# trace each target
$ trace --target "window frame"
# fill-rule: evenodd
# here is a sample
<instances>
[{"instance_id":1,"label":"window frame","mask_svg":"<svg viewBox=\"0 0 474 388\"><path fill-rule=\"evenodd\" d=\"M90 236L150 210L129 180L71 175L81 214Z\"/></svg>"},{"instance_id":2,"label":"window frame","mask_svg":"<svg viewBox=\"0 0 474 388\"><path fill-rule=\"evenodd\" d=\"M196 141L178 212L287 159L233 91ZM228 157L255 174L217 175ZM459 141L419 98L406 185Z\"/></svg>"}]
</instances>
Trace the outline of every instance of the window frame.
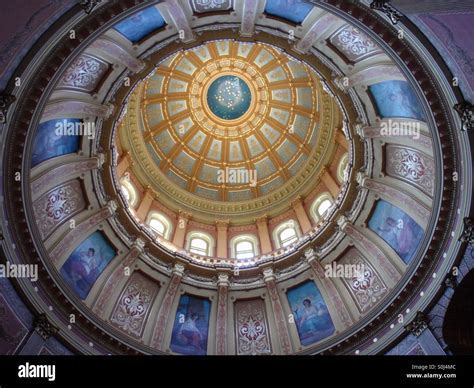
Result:
<instances>
[{"instance_id":1,"label":"window frame","mask_svg":"<svg viewBox=\"0 0 474 388\"><path fill-rule=\"evenodd\" d=\"M230 241L231 258L239 260L244 260L252 258L259 256L259 243L258 239L255 235L249 234L245 234L243 235L238 235L232 238ZM252 245L253 249L253 256L249 258L239 258L237 257L239 253L237 250L237 245L243 242L248 242Z\"/></svg>"},{"instance_id":2,"label":"window frame","mask_svg":"<svg viewBox=\"0 0 474 388\"><path fill-rule=\"evenodd\" d=\"M188 233L187 237L186 246L186 250L192 254L195 254L200 256L211 257L213 256L214 248L214 240L212 236L207 233L199 231L192 231ZM204 240L207 244L207 250L206 254L205 254L193 252L191 250L192 241L195 239L199 239Z\"/></svg>"},{"instance_id":3,"label":"window frame","mask_svg":"<svg viewBox=\"0 0 474 388\"><path fill-rule=\"evenodd\" d=\"M166 216L159 212L155 211L151 211L150 213L149 211L146 221L146 225L152 229L152 230L163 238L168 240L170 239L173 228L173 226L170 220ZM160 234L157 230L153 228L150 224L153 219L154 219L160 222L164 225L165 229L163 235Z\"/></svg>"},{"instance_id":4,"label":"window frame","mask_svg":"<svg viewBox=\"0 0 474 388\"><path fill-rule=\"evenodd\" d=\"M318 196L313 202L310 208L310 214L313 219L316 223L319 223L323 218L324 220L324 214L326 214L331 208L334 204L334 200L330 193L329 192L325 192ZM324 201L328 200L331 202L331 206L327 209L325 213L321 214L319 214L319 208Z\"/></svg>"},{"instance_id":5,"label":"window frame","mask_svg":"<svg viewBox=\"0 0 474 388\"><path fill-rule=\"evenodd\" d=\"M135 208L138 203L138 201L139 197L138 192L135 186L130 180L131 179L124 178L120 180L120 188L122 191L124 187L127 192L128 192L130 199L128 200L127 201L126 196L123 192L122 194L125 200L130 207Z\"/></svg>"},{"instance_id":6,"label":"window frame","mask_svg":"<svg viewBox=\"0 0 474 388\"><path fill-rule=\"evenodd\" d=\"M286 248L292 244L298 241L301 236L301 233L299 225L297 221L293 219L290 219L280 224L274 229L273 234L273 240L275 245L277 249ZM296 239L292 241L287 243L286 241L281 241L280 236L285 230L290 228L294 229L295 233Z\"/></svg>"}]
</instances>

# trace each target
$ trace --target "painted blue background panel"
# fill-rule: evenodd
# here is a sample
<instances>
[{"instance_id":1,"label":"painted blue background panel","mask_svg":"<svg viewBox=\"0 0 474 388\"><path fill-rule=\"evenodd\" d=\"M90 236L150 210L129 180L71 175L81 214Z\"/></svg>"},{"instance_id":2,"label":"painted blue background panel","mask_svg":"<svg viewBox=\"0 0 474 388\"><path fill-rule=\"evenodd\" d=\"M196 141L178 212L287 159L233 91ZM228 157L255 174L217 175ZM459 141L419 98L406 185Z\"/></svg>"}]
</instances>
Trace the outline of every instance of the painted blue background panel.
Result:
<instances>
[{"instance_id":1,"label":"painted blue background panel","mask_svg":"<svg viewBox=\"0 0 474 388\"><path fill-rule=\"evenodd\" d=\"M288 291L287 296L294 318L301 344L307 346L315 343L334 334L335 329L326 304L319 290L312 280L304 283L292 288Z\"/></svg>"},{"instance_id":2,"label":"painted blue background panel","mask_svg":"<svg viewBox=\"0 0 474 388\"><path fill-rule=\"evenodd\" d=\"M269 15L276 16L290 21L294 23L301 24L313 8L313 5L308 3L301 0L267 0L264 12Z\"/></svg>"},{"instance_id":3,"label":"painted blue background panel","mask_svg":"<svg viewBox=\"0 0 474 388\"><path fill-rule=\"evenodd\" d=\"M32 160L32 167L36 166L44 161L60 156L76 152L80 149L80 136L76 135L66 135L57 130L57 125L75 125L83 122L81 119L65 119L61 118L48 121L40 124L36 133L33 147Z\"/></svg>"},{"instance_id":4,"label":"painted blue background panel","mask_svg":"<svg viewBox=\"0 0 474 388\"><path fill-rule=\"evenodd\" d=\"M207 355L207 349L210 311L211 305L210 300L185 294L181 296L174 322L170 347L172 351L180 354L195 355Z\"/></svg>"},{"instance_id":5,"label":"painted blue background panel","mask_svg":"<svg viewBox=\"0 0 474 388\"><path fill-rule=\"evenodd\" d=\"M165 21L156 6L152 6L133 15L118 23L113 28L118 31L134 44L138 42L151 33L165 26L166 25Z\"/></svg>"},{"instance_id":6,"label":"painted blue background panel","mask_svg":"<svg viewBox=\"0 0 474 388\"><path fill-rule=\"evenodd\" d=\"M85 299L97 279L109 263L116 255L116 251L102 232L96 231L81 243L71 254L62 267L60 271L63 278L72 288L81 299Z\"/></svg>"},{"instance_id":7,"label":"painted blue background panel","mask_svg":"<svg viewBox=\"0 0 474 388\"><path fill-rule=\"evenodd\" d=\"M369 86L369 90L375 102L379 116L383 118L394 117L417 119L421 121L425 121L425 117L420 102L409 83L405 81L387 81Z\"/></svg>"},{"instance_id":8,"label":"painted blue background panel","mask_svg":"<svg viewBox=\"0 0 474 388\"><path fill-rule=\"evenodd\" d=\"M376 233L389 245L394 249L404 262L408 264L412 259L423 237L424 231L414 220L399 208L383 200L379 200L368 225L370 229Z\"/></svg>"}]
</instances>

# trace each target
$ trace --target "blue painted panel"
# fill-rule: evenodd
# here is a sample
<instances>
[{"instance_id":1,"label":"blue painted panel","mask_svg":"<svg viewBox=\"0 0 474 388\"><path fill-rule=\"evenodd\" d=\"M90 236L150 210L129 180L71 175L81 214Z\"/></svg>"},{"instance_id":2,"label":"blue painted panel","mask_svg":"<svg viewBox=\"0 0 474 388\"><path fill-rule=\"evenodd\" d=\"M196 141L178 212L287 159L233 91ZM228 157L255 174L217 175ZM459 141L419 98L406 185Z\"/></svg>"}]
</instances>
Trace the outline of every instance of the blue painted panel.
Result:
<instances>
[{"instance_id":1,"label":"blue painted panel","mask_svg":"<svg viewBox=\"0 0 474 388\"><path fill-rule=\"evenodd\" d=\"M102 232L98 231L92 234L77 247L71 254L62 267L60 271L63 278L71 287L81 299L85 299L97 279L109 263L116 255L115 250Z\"/></svg>"},{"instance_id":2,"label":"blue painted panel","mask_svg":"<svg viewBox=\"0 0 474 388\"><path fill-rule=\"evenodd\" d=\"M182 354L195 355L203 355L207 354L207 349L210 309L211 305L210 300L185 294L181 296L176 314L173 328L170 348L174 352Z\"/></svg>"},{"instance_id":3,"label":"blue painted panel","mask_svg":"<svg viewBox=\"0 0 474 388\"><path fill-rule=\"evenodd\" d=\"M381 199L377 204L374 212L368 224L369 228L376 233L394 249L404 262L408 264L412 259L423 237L424 231L411 217L397 207Z\"/></svg>"},{"instance_id":4,"label":"blue painted panel","mask_svg":"<svg viewBox=\"0 0 474 388\"><path fill-rule=\"evenodd\" d=\"M77 124L82 124L82 119L54 119L40 124L36 133L33 146L32 159L32 167L52 158L67 154L73 153L78 151L80 147L80 136L67 134L68 127L75 128ZM71 133L78 133L73 130Z\"/></svg>"},{"instance_id":5,"label":"blue painted panel","mask_svg":"<svg viewBox=\"0 0 474 388\"><path fill-rule=\"evenodd\" d=\"M165 26L165 21L156 6L151 6L135 14L116 24L114 28L132 42L136 43L138 42L151 33Z\"/></svg>"},{"instance_id":6,"label":"blue painted panel","mask_svg":"<svg viewBox=\"0 0 474 388\"><path fill-rule=\"evenodd\" d=\"M294 318L301 344L307 346L317 342L333 334L335 330L335 328L326 305L319 290L313 281L308 281L300 285L289 290L287 296Z\"/></svg>"},{"instance_id":7,"label":"blue painted panel","mask_svg":"<svg viewBox=\"0 0 474 388\"><path fill-rule=\"evenodd\" d=\"M264 12L269 15L276 16L290 21L294 23L301 24L313 8L313 5L308 3L301 0L267 0Z\"/></svg>"},{"instance_id":8,"label":"blue painted panel","mask_svg":"<svg viewBox=\"0 0 474 388\"><path fill-rule=\"evenodd\" d=\"M405 81L387 81L369 86L369 90L375 102L379 116L383 118L392 117L396 117L417 119L421 121L425 121L425 118L423 110L419 100L409 83Z\"/></svg>"}]
</instances>

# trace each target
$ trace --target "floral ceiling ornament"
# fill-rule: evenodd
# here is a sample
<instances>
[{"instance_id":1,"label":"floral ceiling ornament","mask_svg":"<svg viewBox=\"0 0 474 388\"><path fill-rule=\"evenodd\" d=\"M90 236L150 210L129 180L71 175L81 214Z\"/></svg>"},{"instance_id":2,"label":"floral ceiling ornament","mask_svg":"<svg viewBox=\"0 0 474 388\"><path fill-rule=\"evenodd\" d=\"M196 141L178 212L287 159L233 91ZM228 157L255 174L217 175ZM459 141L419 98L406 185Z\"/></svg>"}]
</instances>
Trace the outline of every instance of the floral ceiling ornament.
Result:
<instances>
[{"instance_id":1,"label":"floral ceiling ornament","mask_svg":"<svg viewBox=\"0 0 474 388\"><path fill-rule=\"evenodd\" d=\"M381 1L374 1L370 4L370 8L379 11L383 13L389 18L393 25L399 24L398 23L403 16L400 12L395 9L389 2L389 0L383 0Z\"/></svg>"}]
</instances>

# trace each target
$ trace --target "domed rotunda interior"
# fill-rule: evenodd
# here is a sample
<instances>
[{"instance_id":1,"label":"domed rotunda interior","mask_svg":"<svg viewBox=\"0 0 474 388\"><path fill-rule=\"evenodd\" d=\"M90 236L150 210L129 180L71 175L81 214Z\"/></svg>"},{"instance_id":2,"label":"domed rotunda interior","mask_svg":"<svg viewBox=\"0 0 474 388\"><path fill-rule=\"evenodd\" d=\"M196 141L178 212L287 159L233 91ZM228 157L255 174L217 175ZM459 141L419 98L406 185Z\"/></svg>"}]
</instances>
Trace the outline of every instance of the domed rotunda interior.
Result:
<instances>
[{"instance_id":1,"label":"domed rotunda interior","mask_svg":"<svg viewBox=\"0 0 474 388\"><path fill-rule=\"evenodd\" d=\"M449 8L436 2L384 1L223 0L105 1L73 1L32 3L25 15L37 12L21 35L12 23L10 46L18 55L5 58L0 102L1 172L0 256L4 275L0 277L0 354L177 355L417 355L474 354L474 304L465 302L474 290L472 195L473 74L468 64L474 56L460 30L471 29L472 11L458 1ZM454 41L446 41L446 28Z\"/></svg>"}]
</instances>

